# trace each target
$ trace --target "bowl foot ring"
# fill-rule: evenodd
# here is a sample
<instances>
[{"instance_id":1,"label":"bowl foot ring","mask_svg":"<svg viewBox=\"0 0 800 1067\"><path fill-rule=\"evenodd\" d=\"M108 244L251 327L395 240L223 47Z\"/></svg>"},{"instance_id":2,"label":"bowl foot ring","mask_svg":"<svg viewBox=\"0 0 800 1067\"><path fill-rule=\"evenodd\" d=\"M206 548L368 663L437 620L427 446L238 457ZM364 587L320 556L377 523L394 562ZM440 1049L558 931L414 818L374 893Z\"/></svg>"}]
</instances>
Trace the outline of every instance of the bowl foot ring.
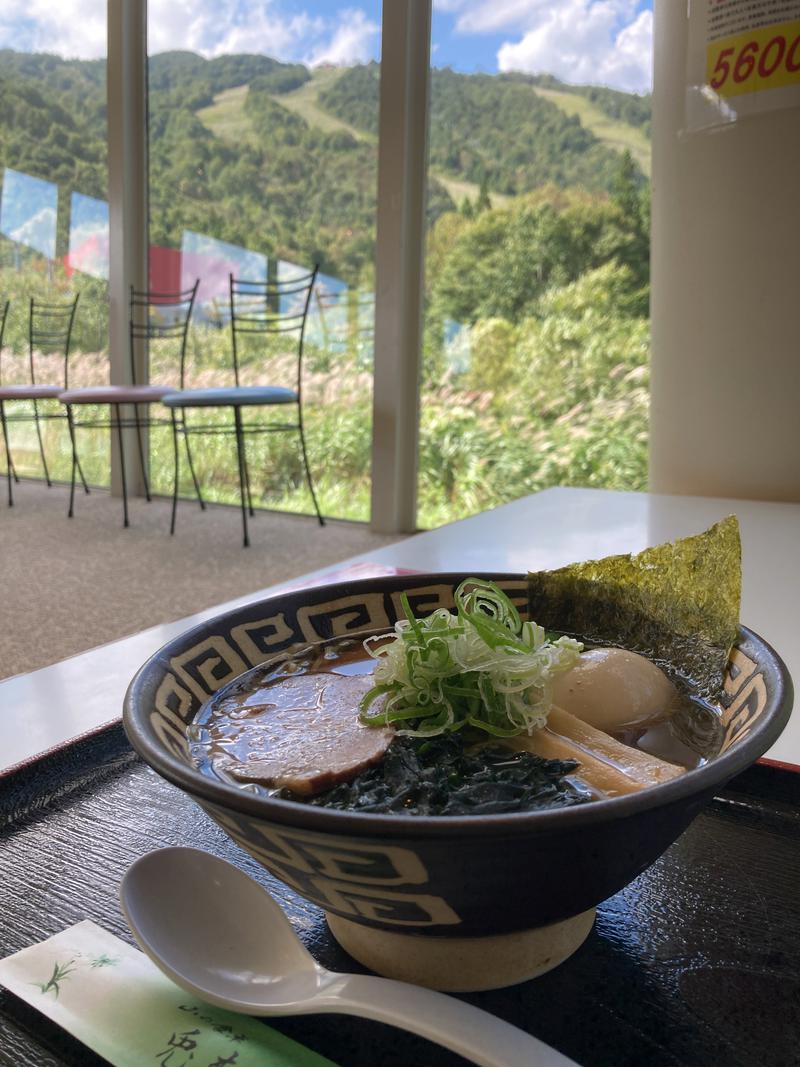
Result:
<instances>
[{"instance_id":1,"label":"bowl foot ring","mask_svg":"<svg viewBox=\"0 0 800 1067\"><path fill-rule=\"evenodd\" d=\"M539 976L556 967L574 953L586 939L594 922L596 910L592 908L578 915L548 925L507 934L465 938L440 937L389 931L360 924L326 912L328 924L337 942L362 965L386 977L449 992L473 992L513 985Z\"/></svg>"}]
</instances>

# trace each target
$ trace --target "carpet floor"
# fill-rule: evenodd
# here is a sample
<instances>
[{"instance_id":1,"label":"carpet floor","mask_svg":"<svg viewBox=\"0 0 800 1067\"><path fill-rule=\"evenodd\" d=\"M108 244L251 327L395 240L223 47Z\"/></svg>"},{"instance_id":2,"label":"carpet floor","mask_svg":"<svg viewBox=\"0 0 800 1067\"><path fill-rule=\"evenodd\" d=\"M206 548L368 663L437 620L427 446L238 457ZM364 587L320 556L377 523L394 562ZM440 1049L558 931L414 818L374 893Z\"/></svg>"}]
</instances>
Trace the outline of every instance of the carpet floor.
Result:
<instances>
[{"instance_id":1,"label":"carpet floor","mask_svg":"<svg viewBox=\"0 0 800 1067\"><path fill-rule=\"evenodd\" d=\"M374 534L366 526L330 521L322 528L314 518L258 511L250 523L251 546L244 550L239 508L210 505L204 513L191 501L180 501L175 537L169 537L170 500L133 500L130 506L131 527L122 529L122 501L101 490L77 497L75 518L67 519L68 488L24 481L15 487L15 507L0 501L0 678L27 672L160 623L171 622L226 601L391 543L398 538Z\"/></svg>"}]
</instances>

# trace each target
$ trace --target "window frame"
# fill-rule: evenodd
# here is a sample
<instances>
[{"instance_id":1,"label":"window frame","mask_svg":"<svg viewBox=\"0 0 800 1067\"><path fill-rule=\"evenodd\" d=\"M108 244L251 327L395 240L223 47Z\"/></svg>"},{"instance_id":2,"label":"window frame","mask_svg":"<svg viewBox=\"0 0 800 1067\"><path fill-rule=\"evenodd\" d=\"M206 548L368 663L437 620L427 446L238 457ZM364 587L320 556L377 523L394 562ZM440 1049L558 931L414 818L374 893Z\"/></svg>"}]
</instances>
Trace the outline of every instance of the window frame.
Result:
<instances>
[{"instance_id":1,"label":"window frame","mask_svg":"<svg viewBox=\"0 0 800 1067\"><path fill-rule=\"evenodd\" d=\"M384 533L407 533L416 530L416 504L427 172L428 107L432 0L384 0L382 14L376 257L375 351L373 410L371 528ZM146 289L148 261L147 0L108 0L107 92L108 96L110 381L114 384L130 384L128 321L129 286ZM126 447L128 485L141 496L144 489L135 446ZM112 440L112 494L121 495L121 475L117 442ZM142 349L135 354L138 382L149 382L146 354Z\"/></svg>"}]
</instances>

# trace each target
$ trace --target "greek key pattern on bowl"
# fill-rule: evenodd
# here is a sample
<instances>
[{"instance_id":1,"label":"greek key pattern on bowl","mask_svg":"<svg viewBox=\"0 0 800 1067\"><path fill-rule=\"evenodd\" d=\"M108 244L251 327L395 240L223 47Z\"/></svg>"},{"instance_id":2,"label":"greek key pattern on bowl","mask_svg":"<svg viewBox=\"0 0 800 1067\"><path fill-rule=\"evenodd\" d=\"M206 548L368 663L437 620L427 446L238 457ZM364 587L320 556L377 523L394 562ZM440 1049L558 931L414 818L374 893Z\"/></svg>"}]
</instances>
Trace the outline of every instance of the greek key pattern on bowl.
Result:
<instances>
[{"instance_id":1,"label":"greek key pattern on bowl","mask_svg":"<svg viewBox=\"0 0 800 1067\"><path fill-rule=\"evenodd\" d=\"M190 756L184 730L204 702L222 687L252 667L320 641L389 628L402 616L401 590L405 592L415 615L426 615L439 608L453 609L455 584L448 581L414 585L413 580L403 586L325 597L325 587L308 591L301 604L295 592L276 598L268 613L262 615L255 607L252 619L244 608L228 631L204 635L195 644L172 657L164 667L164 673L157 688L149 723L159 740L176 757L189 764ZM720 752L724 752L747 736L767 705L767 686L757 664L740 649L734 648L727 671L720 713L724 732ZM524 577L499 583L525 617L528 613L527 582Z\"/></svg>"},{"instance_id":2,"label":"greek key pattern on bowl","mask_svg":"<svg viewBox=\"0 0 800 1067\"><path fill-rule=\"evenodd\" d=\"M238 844L277 878L326 910L356 921L365 920L398 927L451 926L462 921L453 909L443 898L422 891L428 883L428 872L416 852L408 848L374 842L348 840L281 827L200 801L203 808Z\"/></svg>"},{"instance_id":3,"label":"greek key pattern on bowl","mask_svg":"<svg viewBox=\"0 0 800 1067\"><path fill-rule=\"evenodd\" d=\"M757 670L758 665L739 648L733 648L724 683L724 696L722 708L721 720L724 731L720 752L724 752L745 738L767 707L767 690L763 673Z\"/></svg>"},{"instance_id":4,"label":"greek key pattern on bowl","mask_svg":"<svg viewBox=\"0 0 800 1067\"><path fill-rule=\"evenodd\" d=\"M319 595L319 602L307 602L294 608L288 606L298 598L292 592L284 598L276 598L275 608L269 614L237 622L228 632L205 635L194 645L171 658L157 690L150 722L160 741L178 758L189 763L189 752L183 731L203 703L222 687L250 668L320 641L389 628L403 615L399 590L364 592L324 599L324 588L310 591ZM455 585L441 582L434 584L419 585L409 584L404 590L416 615L428 614L439 608L453 609ZM525 579L501 582L502 589L514 600L522 614L527 614L527 584Z\"/></svg>"}]
</instances>

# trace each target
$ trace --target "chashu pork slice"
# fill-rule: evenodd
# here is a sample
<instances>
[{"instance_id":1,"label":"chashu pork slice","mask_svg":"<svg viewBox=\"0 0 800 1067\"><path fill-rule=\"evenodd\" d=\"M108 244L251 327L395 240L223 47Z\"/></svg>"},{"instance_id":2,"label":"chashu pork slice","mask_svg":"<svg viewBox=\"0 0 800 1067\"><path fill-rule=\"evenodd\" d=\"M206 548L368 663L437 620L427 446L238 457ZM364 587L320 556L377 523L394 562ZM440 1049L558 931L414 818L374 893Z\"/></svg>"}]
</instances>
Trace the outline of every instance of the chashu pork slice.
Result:
<instances>
[{"instance_id":1,"label":"chashu pork slice","mask_svg":"<svg viewBox=\"0 0 800 1067\"><path fill-rule=\"evenodd\" d=\"M261 690L258 715L248 716L247 729L250 740L246 761L230 756L221 766L227 773L242 781L256 782L275 788L286 788L299 795L313 795L324 791L341 782L353 779L358 773L381 759L394 738L394 727L365 726L359 720L359 702L374 684L371 674L341 674L325 672L287 677Z\"/></svg>"}]
</instances>

